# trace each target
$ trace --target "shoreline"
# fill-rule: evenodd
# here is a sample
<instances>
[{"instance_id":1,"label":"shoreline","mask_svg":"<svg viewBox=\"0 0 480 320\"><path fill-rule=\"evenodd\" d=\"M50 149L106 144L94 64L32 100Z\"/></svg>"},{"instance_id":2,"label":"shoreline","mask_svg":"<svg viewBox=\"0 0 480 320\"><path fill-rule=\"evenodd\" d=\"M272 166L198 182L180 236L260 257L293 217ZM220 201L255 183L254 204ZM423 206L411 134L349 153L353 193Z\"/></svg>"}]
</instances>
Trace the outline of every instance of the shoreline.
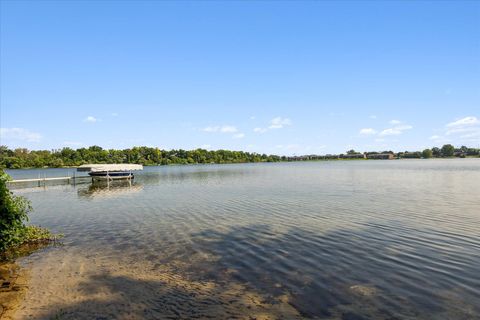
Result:
<instances>
[{"instance_id":1,"label":"shoreline","mask_svg":"<svg viewBox=\"0 0 480 320\"><path fill-rule=\"evenodd\" d=\"M399 158L389 159L349 158L316 159L300 160L263 161L255 162L235 162L213 163L185 163L163 164L143 164L143 166L148 167L158 167L181 166L211 165L220 165L243 164L251 164L274 163L287 163L310 162L318 162L341 161L384 161L415 160L442 160L465 159L480 159L480 156L476 156L456 157L443 157L421 158ZM76 169L80 166L65 166L55 167L46 166L42 167L32 167L10 168L2 168L8 170L23 170L46 169Z\"/></svg>"},{"instance_id":2,"label":"shoreline","mask_svg":"<svg viewBox=\"0 0 480 320\"><path fill-rule=\"evenodd\" d=\"M18 265L16 260L0 262L0 319L13 319L15 314L26 295L28 288L28 280L27 269Z\"/></svg>"}]
</instances>

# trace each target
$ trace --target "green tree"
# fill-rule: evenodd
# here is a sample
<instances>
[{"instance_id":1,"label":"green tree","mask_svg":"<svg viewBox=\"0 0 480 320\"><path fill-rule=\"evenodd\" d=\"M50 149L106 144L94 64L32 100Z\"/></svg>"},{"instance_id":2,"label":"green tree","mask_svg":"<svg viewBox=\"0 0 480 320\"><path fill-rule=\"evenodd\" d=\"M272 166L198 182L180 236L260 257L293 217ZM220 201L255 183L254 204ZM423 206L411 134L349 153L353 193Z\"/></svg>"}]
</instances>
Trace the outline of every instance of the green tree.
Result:
<instances>
[{"instance_id":1,"label":"green tree","mask_svg":"<svg viewBox=\"0 0 480 320\"><path fill-rule=\"evenodd\" d=\"M441 155L441 151L438 147L434 147L430 150L432 150L432 153L434 157L440 157Z\"/></svg>"},{"instance_id":2,"label":"green tree","mask_svg":"<svg viewBox=\"0 0 480 320\"><path fill-rule=\"evenodd\" d=\"M422 157L427 159L432 157L433 153L431 149L426 149L422 151Z\"/></svg>"},{"instance_id":3,"label":"green tree","mask_svg":"<svg viewBox=\"0 0 480 320\"><path fill-rule=\"evenodd\" d=\"M454 153L455 149L453 145L449 144L447 144L442 146L441 151L442 156L446 157L450 157L454 155Z\"/></svg>"}]
</instances>

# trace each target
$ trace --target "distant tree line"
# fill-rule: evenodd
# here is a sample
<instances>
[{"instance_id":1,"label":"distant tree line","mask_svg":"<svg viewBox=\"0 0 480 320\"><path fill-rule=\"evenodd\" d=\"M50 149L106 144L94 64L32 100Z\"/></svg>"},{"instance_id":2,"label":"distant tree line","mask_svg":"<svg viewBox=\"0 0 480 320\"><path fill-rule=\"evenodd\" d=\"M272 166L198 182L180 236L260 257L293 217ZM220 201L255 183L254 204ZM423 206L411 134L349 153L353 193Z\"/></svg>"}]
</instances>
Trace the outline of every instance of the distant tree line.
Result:
<instances>
[{"instance_id":1,"label":"distant tree line","mask_svg":"<svg viewBox=\"0 0 480 320\"><path fill-rule=\"evenodd\" d=\"M461 148L456 148L450 144L445 144L440 148L434 147L430 149L426 149L422 151L410 152L407 151L398 153L397 156L399 158L431 158L454 157L462 157L460 158L480 156L480 148L471 148L464 146L459 147Z\"/></svg>"},{"instance_id":2,"label":"distant tree line","mask_svg":"<svg viewBox=\"0 0 480 320\"><path fill-rule=\"evenodd\" d=\"M15 169L18 168L31 168L77 166L89 163L127 163L151 165L188 164L221 163L274 162L282 160L279 156L237 151L222 150L210 151L203 149L190 150L190 151L180 149L176 150L162 150L158 148L148 147L135 147L128 149L119 150L111 149L104 149L98 146L92 146L88 148L80 148L75 150L67 147L57 150L45 150L31 151L24 148L20 148L12 150L5 146L0 146L0 167Z\"/></svg>"},{"instance_id":3,"label":"distant tree line","mask_svg":"<svg viewBox=\"0 0 480 320\"><path fill-rule=\"evenodd\" d=\"M343 155L308 155L291 157L225 150L210 151L203 149L188 150L176 149L167 151L151 147L135 147L121 150L111 149L104 149L98 146L92 146L88 148L80 148L75 150L68 147L56 150L28 150L24 148L19 148L12 150L5 146L0 146L0 168L10 168L8 169L77 166L89 163L129 163L149 165L191 164L226 163L269 162L332 159L341 159ZM383 154L392 154L396 158L428 158L480 156L480 149L464 147L456 148L451 144L447 144L439 148L435 147L421 151L409 151L393 153L393 151L371 152L360 153L353 150L347 151L347 155L364 155Z\"/></svg>"},{"instance_id":4,"label":"distant tree line","mask_svg":"<svg viewBox=\"0 0 480 320\"><path fill-rule=\"evenodd\" d=\"M480 157L480 148L471 148L464 146L457 148L450 144L444 144L441 148L435 147L421 151L412 151L394 152L390 150L389 151L373 152L358 152L352 149L343 154L310 155L292 156L285 159L288 161L298 161L321 160L359 159L409 159L416 158L420 159L437 158L446 158L457 157L461 158L470 157ZM285 157L281 157L283 161Z\"/></svg>"}]
</instances>

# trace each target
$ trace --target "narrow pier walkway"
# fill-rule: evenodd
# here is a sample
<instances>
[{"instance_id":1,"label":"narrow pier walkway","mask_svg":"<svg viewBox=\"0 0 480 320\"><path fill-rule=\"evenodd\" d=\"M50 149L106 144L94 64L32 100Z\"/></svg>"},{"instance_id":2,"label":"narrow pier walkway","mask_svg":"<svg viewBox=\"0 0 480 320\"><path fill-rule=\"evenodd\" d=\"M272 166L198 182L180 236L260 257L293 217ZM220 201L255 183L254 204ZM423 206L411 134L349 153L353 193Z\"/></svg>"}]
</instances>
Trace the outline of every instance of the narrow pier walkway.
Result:
<instances>
[{"instance_id":1,"label":"narrow pier walkway","mask_svg":"<svg viewBox=\"0 0 480 320\"><path fill-rule=\"evenodd\" d=\"M14 185L25 183L37 183L39 187L40 186L42 185L46 186L48 182L58 182L62 184L71 184L82 183L91 181L91 177L89 176L66 176L64 177L52 177L46 178L48 177L38 178L19 179L11 180L7 181L8 184L16 184Z\"/></svg>"},{"instance_id":2,"label":"narrow pier walkway","mask_svg":"<svg viewBox=\"0 0 480 320\"><path fill-rule=\"evenodd\" d=\"M11 180L7 182L9 183L13 183L30 182L35 182L39 181L43 182L44 181L63 180L72 180L80 177L53 177L51 178L41 178L27 179L23 179Z\"/></svg>"}]
</instances>

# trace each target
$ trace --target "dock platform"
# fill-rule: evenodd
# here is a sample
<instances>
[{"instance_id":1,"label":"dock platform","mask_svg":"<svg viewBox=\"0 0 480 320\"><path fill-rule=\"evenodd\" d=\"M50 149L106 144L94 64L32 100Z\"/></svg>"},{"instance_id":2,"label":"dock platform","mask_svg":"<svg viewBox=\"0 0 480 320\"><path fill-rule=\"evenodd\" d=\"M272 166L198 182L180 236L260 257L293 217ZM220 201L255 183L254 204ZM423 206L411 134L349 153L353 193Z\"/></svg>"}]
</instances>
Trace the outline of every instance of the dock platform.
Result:
<instances>
[{"instance_id":1,"label":"dock platform","mask_svg":"<svg viewBox=\"0 0 480 320\"><path fill-rule=\"evenodd\" d=\"M44 186L49 182L58 182L68 184L85 183L83 182L91 181L91 177L89 176L66 176L64 177L51 177L47 178L47 177L40 178L18 179L10 180L6 182L9 184L14 184L31 183L35 183L39 186L43 185Z\"/></svg>"}]
</instances>

